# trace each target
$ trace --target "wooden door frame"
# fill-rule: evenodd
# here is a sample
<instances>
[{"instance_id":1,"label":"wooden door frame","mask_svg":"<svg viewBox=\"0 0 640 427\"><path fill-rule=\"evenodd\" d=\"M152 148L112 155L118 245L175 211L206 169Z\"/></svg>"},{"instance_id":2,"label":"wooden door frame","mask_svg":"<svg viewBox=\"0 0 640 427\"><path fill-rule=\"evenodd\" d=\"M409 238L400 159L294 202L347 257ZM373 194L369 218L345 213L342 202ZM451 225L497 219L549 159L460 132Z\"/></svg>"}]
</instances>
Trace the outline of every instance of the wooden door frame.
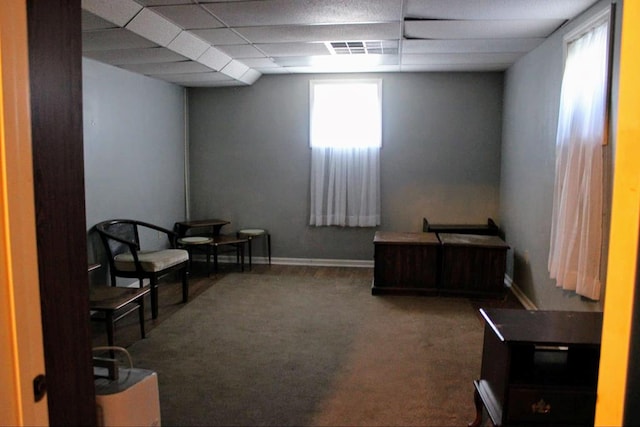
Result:
<instances>
[{"instance_id":1,"label":"wooden door frame","mask_svg":"<svg viewBox=\"0 0 640 427\"><path fill-rule=\"evenodd\" d=\"M92 365L88 275L87 270L87 248L84 171L82 104L82 63L81 0L27 0L32 145L33 149L33 170L37 244L44 348L47 376L49 420L52 425L77 425L90 426L96 424L95 390Z\"/></svg>"}]
</instances>

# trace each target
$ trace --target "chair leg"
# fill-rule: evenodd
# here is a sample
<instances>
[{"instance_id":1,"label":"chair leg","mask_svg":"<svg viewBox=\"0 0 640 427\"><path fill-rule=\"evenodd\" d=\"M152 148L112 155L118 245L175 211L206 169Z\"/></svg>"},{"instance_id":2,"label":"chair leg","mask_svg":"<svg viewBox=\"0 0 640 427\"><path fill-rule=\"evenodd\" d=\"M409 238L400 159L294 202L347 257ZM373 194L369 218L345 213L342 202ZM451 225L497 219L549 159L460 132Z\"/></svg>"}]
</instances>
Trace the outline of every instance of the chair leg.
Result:
<instances>
[{"instance_id":1,"label":"chair leg","mask_svg":"<svg viewBox=\"0 0 640 427\"><path fill-rule=\"evenodd\" d=\"M244 244L240 243L238 246L239 251L241 260L241 272L244 272L244 259L245 261L244 252Z\"/></svg>"},{"instance_id":2,"label":"chair leg","mask_svg":"<svg viewBox=\"0 0 640 427\"><path fill-rule=\"evenodd\" d=\"M150 280L151 307L152 309L152 319L156 319L158 316L158 297L157 280L154 276Z\"/></svg>"},{"instance_id":3,"label":"chair leg","mask_svg":"<svg viewBox=\"0 0 640 427\"><path fill-rule=\"evenodd\" d=\"M247 240L248 246L248 250L249 266L249 270L252 270L252 238L250 235Z\"/></svg>"}]
</instances>

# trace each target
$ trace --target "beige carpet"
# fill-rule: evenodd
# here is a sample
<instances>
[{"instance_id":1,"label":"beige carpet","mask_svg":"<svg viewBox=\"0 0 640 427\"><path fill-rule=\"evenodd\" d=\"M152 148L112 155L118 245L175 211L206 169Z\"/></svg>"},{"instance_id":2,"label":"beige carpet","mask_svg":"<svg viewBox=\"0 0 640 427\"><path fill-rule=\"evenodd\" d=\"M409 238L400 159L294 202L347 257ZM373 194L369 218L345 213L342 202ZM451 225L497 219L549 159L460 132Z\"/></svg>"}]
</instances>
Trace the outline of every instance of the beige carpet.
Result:
<instances>
[{"instance_id":1,"label":"beige carpet","mask_svg":"<svg viewBox=\"0 0 640 427\"><path fill-rule=\"evenodd\" d=\"M474 418L472 381L479 376L483 327L467 299L397 296L371 296L369 281L342 279L314 279L284 276L230 274L150 332L147 339L139 341L129 348L136 366L158 371L163 425L226 425L439 426L464 426Z\"/></svg>"}]
</instances>

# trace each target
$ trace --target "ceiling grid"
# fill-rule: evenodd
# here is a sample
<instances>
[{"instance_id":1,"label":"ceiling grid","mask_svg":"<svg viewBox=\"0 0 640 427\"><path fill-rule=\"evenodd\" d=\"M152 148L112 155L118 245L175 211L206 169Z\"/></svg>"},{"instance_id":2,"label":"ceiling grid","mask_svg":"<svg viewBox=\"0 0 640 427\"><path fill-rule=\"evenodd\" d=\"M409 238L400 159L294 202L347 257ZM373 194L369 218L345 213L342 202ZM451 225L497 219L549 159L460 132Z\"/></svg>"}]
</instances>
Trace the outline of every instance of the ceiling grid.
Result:
<instances>
[{"instance_id":1,"label":"ceiling grid","mask_svg":"<svg viewBox=\"0 0 640 427\"><path fill-rule=\"evenodd\" d=\"M594 4L596 0L237 0L82 0L83 56L187 87L251 85L263 74L361 72L502 71L541 43L562 25ZM359 55L339 55L331 46L364 46ZM368 49L377 45L381 49Z\"/></svg>"}]
</instances>

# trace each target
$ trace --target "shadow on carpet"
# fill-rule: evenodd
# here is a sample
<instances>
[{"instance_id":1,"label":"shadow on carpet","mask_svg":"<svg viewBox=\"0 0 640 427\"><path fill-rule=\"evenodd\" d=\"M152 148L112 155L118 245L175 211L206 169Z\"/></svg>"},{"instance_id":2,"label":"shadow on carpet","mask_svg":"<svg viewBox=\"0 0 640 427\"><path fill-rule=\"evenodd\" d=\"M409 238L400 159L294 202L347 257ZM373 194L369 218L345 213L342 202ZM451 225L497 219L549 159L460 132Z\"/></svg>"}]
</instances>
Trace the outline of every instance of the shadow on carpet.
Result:
<instances>
[{"instance_id":1,"label":"shadow on carpet","mask_svg":"<svg viewBox=\"0 0 640 427\"><path fill-rule=\"evenodd\" d=\"M147 338L129 347L135 366L158 372L162 425L287 426L335 425L386 426L463 426L474 418L472 381L479 376L482 347L482 327L468 299L400 296L372 296L368 280L323 279L245 274L229 274L152 331Z\"/></svg>"}]
</instances>

